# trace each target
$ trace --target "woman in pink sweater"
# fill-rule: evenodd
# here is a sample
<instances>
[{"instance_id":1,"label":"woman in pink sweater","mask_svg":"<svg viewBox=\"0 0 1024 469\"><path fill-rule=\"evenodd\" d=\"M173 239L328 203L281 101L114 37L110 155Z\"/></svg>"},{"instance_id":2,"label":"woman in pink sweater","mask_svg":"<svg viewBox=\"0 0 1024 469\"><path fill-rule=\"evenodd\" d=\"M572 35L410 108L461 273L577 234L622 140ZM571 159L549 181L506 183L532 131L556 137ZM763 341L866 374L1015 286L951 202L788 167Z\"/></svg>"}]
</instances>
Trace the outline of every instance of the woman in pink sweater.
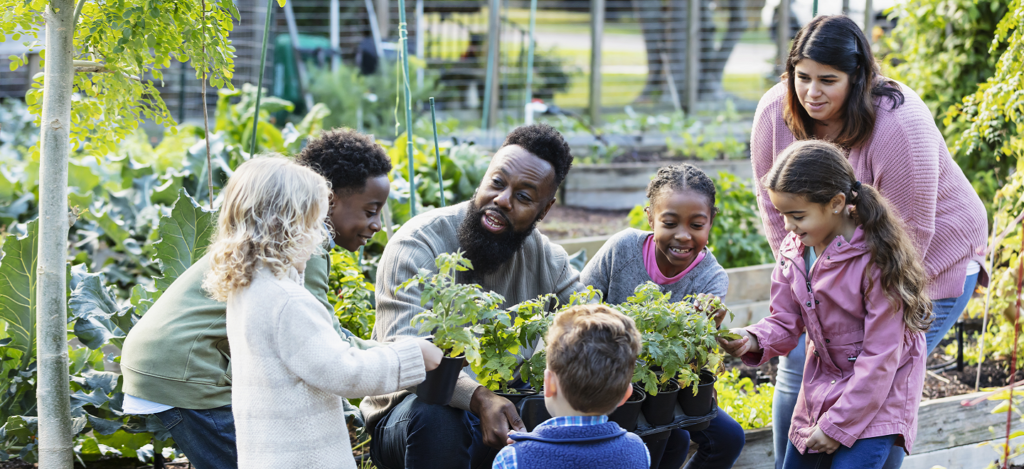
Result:
<instances>
[{"instance_id":1,"label":"woman in pink sweater","mask_svg":"<svg viewBox=\"0 0 1024 469\"><path fill-rule=\"evenodd\" d=\"M782 81L762 97L755 115L751 139L751 157L758 190L758 202L766 234L777 258L785 234L784 221L759 183L780 153L797 140L819 139L833 142L843 148L858 180L877 188L894 206L925 264L935 319L926 335L929 354L957 320L978 282L987 286L988 276L981 268L987 229L985 209L960 168L955 164L928 108L912 90L881 75L865 36L853 21L843 16L819 16L802 29L793 42ZM798 347L780 361L774 400L774 428L776 455L785 453L791 418L803 372L804 340L800 340ZM902 463L903 451L893 451L885 468L896 468ZM781 469L780 457L775 466Z\"/></svg>"}]
</instances>

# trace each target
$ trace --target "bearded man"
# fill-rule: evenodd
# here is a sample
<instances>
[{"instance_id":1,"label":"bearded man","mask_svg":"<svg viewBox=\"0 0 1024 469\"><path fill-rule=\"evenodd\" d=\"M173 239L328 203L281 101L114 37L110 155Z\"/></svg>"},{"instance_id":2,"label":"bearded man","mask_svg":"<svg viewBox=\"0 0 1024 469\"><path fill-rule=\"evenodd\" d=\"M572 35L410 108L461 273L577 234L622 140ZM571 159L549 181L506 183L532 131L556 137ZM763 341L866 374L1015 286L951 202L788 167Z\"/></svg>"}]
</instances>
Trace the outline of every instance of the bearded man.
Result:
<instances>
[{"instance_id":1,"label":"bearded man","mask_svg":"<svg viewBox=\"0 0 1024 469\"><path fill-rule=\"evenodd\" d=\"M471 200L450 207L432 210L409 220L388 243L378 267L376 290L376 320L372 338L383 343L423 335L409 323L420 311L421 288L399 289L400 285L423 269L437 272L434 260L440 254L462 250L475 268L458 276L459 283L475 283L506 298L503 308L552 292L565 303L574 291L584 289L563 248L551 242L535 228L553 206L557 189L570 169L573 158L562 136L551 126L540 124L520 127L511 132L491 162L479 188ZM496 452L505 445L509 429L524 430L514 405L482 386L463 371L449 406L424 404L408 391L363 400L361 407L372 435L370 456L380 469L459 468L490 467Z\"/></svg>"}]
</instances>

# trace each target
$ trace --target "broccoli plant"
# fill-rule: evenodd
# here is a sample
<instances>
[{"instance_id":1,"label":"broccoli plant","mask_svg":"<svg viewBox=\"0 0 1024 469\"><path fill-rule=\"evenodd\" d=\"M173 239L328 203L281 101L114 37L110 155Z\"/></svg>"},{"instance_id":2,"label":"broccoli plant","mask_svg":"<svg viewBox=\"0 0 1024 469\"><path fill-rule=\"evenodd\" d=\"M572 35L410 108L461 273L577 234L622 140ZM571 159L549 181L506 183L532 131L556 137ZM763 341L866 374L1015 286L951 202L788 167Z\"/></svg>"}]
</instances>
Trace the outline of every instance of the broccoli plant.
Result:
<instances>
[{"instance_id":1,"label":"broccoli plant","mask_svg":"<svg viewBox=\"0 0 1024 469\"><path fill-rule=\"evenodd\" d=\"M430 308L415 315L411 321L412 325L418 327L420 332L432 333L434 344L443 350L450 357L457 357L464 354L471 365L478 366L481 360L479 336L483 333L482 324L494 319L500 312L500 305L505 301L502 296L492 292L484 292L478 284L461 284L456 281L456 273L473 269L472 263L459 252L453 253L442 253L434 260L438 270L436 274L426 269L421 269L419 273L402 284L399 288L408 289L418 286L422 288L421 305Z\"/></svg>"}]
</instances>

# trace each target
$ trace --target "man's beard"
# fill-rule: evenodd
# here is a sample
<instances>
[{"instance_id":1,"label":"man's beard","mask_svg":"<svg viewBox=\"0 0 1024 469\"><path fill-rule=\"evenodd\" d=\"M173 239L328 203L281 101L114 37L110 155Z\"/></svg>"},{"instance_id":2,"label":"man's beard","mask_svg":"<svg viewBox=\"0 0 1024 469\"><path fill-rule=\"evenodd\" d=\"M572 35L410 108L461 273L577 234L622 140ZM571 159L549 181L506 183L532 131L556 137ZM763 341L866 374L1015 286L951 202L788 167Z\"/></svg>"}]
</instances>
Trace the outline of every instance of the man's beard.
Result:
<instances>
[{"instance_id":1,"label":"man's beard","mask_svg":"<svg viewBox=\"0 0 1024 469\"><path fill-rule=\"evenodd\" d=\"M457 231L460 248L464 251L464 256L473 263L473 270L468 273L470 278L478 278L495 271L512 258L519 250L535 228L540 216L526 229L521 231L515 231L508 217L498 208L480 209L476 206L475 200L471 198L466 215ZM499 234L492 233L483 227L481 222L484 215L488 211L505 222L506 230Z\"/></svg>"}]
</instances>

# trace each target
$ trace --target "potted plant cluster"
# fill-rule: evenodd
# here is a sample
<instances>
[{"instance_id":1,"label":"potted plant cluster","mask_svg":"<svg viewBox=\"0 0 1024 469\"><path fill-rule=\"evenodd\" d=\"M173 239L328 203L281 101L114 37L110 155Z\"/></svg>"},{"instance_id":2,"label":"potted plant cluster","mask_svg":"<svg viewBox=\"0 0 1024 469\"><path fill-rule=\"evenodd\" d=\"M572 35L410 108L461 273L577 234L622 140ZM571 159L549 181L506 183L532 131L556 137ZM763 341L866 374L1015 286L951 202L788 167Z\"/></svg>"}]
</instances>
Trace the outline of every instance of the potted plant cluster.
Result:
<instances>
[{"instance_id":1,"label":"potted plant cluster","mask_svg":"<svg viewBox=\"0 0 1024 469\"><path fill-rule=\"evenodd\" d=\"M688 367L682 370L677 378L680 385L679 402L684 414L691 416L704 415L711 411L713 404L714 385L717 379L715 374L721 364L723 356L716 339L723 338L730 340L739 339L738 335L717 328L712 317L714 312L726 308L719 298L708 296L692 299L697 311L704 314L691 314L689 325L689 338L696 348L696 353Z\"/></svg>"},{"instance_id":2,"label":"potted plant cluster","mask_svg":"<svg viewBox=\"0 0 1024 469\"><path fill-rule=\"evenodd\" d=\"M522 303L512 308L516 316L514 328L519 337L518 347L522 350L528 347L535 350L529 357L522 360L519 369L520 377L538 393L542 392L546 365L546 352L542 342L546 336L555 315L549 312L553 306L557 306L557 298L553 295L545 295L536 299ZM541 395L536 397L529 396L519 397L517 408L525 426L530 432L537 425L551 417L546 408ZM565 305L558 308L558 313L571 307L600 301L600 292L588 286L586 289L573 293ZM515 396L505 395L512 400Z\"/></svg>"},{"instance_id":3,"label":"potted plant cluster","mask_svg":"<svg viewBox=\"0 0 1024 469\"><path fill-rule=\"evenodd\" d=\"M458 284L455 277L457 272L472 270L472 263L460 253L442 253L436 258L437 274L424 269L398 287L406 289L418 286L422 288L421 305L429 308L415 315L410 323L422 332L432 333L434 344L444 351L445 355L438 367L426 374L426 379L417 388L417 398L432 404L447 405L453 394L455 385L465 359L472 364L481 362L479 337L483 332L483 324L487 323L500 313L500 305L505 301L502 296L492 292L484 292L478 284Z\"/></svg>"},{"instance_id":4,"label":"potted plant cluster","mask_svg":"<svg viewBox=\"0 0 1024 469\"><path fill-rule=\"evenodd\" d=\"M687 416L702 416L711 411L711 391L714 381L714 372L721 363L722 355L716 339L730 333L718 330L713 319L708 314L723 307L718 299L689 297L673 303L670 293L662 292L656 284L648 282L637 287L627 302L619 306L620 311L634 319L642 338L642 346L633 380L642 387L647 396L642 405L642 411L648 423L655 426L666 425L673 421L675 405L678 401ZM707 389L706 395L701 393L701 389ZM706 397L706 405L700 399Z\"/></svg>"},{"instance_id":5,"label":"potted plant cluster","mask_svg":"<svg viewBox=\"0 0 1024 469\"><path fill-rule=\"evenodd\" d=\"M550 306L557 301L554 295L548 294L516 305L498 313L487 323L481 325L482 334L480 338L480 360L472 365L473 370L480 384L517 404L524 396L538 393L533 386L539 389L543 383L544 353L535 353L536 347L546 333L551 322ZM522 382L526 386L514 386L517 368Z\"/></svg>"}]
</instances>

